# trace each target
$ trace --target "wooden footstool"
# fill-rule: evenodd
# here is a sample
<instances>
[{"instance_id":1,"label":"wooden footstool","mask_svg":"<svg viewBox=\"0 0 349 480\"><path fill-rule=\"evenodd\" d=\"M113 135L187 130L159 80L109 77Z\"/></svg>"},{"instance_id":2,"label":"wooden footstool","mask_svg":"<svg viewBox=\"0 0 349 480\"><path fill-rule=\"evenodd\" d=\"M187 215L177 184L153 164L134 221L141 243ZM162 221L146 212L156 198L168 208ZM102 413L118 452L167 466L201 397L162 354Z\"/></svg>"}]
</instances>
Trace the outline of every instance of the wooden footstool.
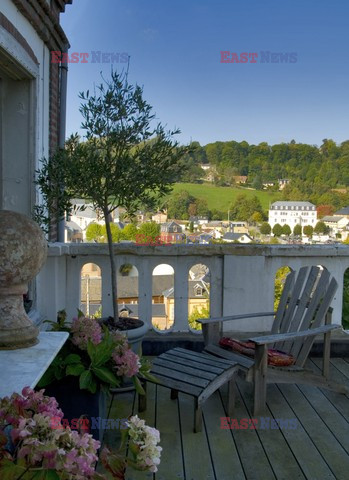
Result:
<instances>
[{"instance_id":1,"label":"wooden footstool","mask_svg":"<svg viewBox=\"0 0 349 480\"><path fill-rule=\"evenodd\" d=\"M195 352L181 348L176 348L168 351L153 360L153 366L151 372L158 380L158 384L171 389L171 399L176 399L179 392L185 393L191 395L195 398L194 427L195 432L201 431L202 427L202 406L206 399L210 397L217 389L227 382L229 383L228 390L228 415L232 416L234 405L234 397L233 390L234 376L238 369L237 363L231 360L222 359L208 354ZM146 411L146 395L139 395L139 412ZM145 380L143 385L146 389L146 382L151 380Z\"/></svg>"}]
</instances>

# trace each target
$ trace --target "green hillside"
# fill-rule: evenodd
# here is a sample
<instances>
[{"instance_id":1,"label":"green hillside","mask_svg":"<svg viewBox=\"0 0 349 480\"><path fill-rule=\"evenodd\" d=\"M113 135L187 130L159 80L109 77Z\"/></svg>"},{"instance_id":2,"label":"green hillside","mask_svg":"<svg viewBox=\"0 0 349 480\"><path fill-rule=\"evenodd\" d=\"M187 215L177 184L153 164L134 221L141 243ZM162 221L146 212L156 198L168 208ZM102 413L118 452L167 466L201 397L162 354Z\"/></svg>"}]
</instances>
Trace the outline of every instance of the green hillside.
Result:
<instances>
[{"instance_id":1,"label":"green hillside","mask_svg":"<svg viewBox=\"0 0 349 480\"><path fill-rule=\"evenodd\" d=\"M205 199L207 202L209 210L216 209L220 211L227 212L230 206L239 194L246 194L247 197L257 196L261 203L264 210L267 211L270 203L280 199L280 193L274 192L259 191L240 187L220 187L207 183L200 184L186 183L178 183L174 185L173 193L183 190L185 190L196 198Z\"/></svg>"}]
</instances>

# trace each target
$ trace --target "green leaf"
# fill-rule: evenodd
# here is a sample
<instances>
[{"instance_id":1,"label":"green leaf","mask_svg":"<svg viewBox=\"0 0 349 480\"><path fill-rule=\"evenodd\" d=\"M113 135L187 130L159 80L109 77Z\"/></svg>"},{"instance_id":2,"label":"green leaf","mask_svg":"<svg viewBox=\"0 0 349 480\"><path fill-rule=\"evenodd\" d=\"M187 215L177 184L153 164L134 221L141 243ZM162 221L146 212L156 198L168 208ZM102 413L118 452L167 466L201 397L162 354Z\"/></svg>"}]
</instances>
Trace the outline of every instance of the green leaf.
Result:
<instances>
[{"instance_id":1,"label":"green leaf","mask_svg":"<svg viewBox=\"0 0 349 480\"><path fill-rule=\"evenodd\" d=\"M55 380L56 380L55 370L54 368L50 366L43 375L39 381L37 385L38 388L43 388L50 384Z\"/></svg>"},{"instance_id":2,"label":"green leaf","mask_svg":"<svg viewBox=\"0 0 349 480\"><path fill-rule=\"evenodd\" d=\"M90 370L85 370L85 371L81 373L80 377L79 382L80 389L88 389L90 384L91 384L93 378L92 374Z\"/></svg>"},{"instance_id":3,"label":"green leaf","mask_svg":"<svg viewBox=\"0 0 349 480\"><path fill-rule=\"evenodd\" d=\"M92 370L93 372L100 380L113 386L116 386L120 384L119 380L111 370L106 367L96 367L92 366Z\"/></svg>"},{"instance_id":4,"label":"green leaf","mask_svg":"<svg viewBox=\"0 0 349 480\"><path fill-rule=\"evenodd\" d=\"M36 472L36 474L32 477L32 480L58 480L61 478L60 477L56 471L51 469L49 470L43 470Z\"/></svg>"},{"instance_id":5,"label":"green leaf","mask_svg":"<svg viewBox=\"0 0 349 480\"><path fill-rule=\"evenodd\" d=\"M132 376L132 380L134 384L136 390L138 394L143 395L145 395L145 392L141 383L138 377L134 376L133 378Z\"/></svg>"},{"instance_id":6,"label":"green leaf","mask_svg":"<svg viewBox=\"0 0 349 480\"><path fill-rule=\"evenodd\" d=\"M21 477L21 476L27 468L18 465L9 460L5 459L4 459L0 461L0 468L1 480L16 480ZM24 476L21 478L25 478Z\"/></svg>"},{"instance_id":7,"label":"green leaf","mask_svg":"<svg viewBox=\"0 0 349 480\"><path fill-rule=\"evenodd\" d=\"M141 372L142 376L147 379L155 383L160 384L161 384L161 381L157 378L148 372Z\"/></svg>"},{"instance_id":8,"label":"green leaf","mask_svg":"<svg viewBox=\"0 0 349 480\"><path fill-rule=\"evenodd\" d=\"M80 362L80 364L68 365L66 369L66 375L70 375L77 376L81 375L84 372L85 368Z\"/></svg>"},{"instance_id":9,"label":"green leaf","mask_svg":"<svg viewBox=\"0 0 349 480\"><path fill-rule=\"evenodd\" d=\"M81 359L80 355L76 354L69 354L64 360L64 364L66 365L77 364L81 363Z\"/></svg>"}]
</instances>

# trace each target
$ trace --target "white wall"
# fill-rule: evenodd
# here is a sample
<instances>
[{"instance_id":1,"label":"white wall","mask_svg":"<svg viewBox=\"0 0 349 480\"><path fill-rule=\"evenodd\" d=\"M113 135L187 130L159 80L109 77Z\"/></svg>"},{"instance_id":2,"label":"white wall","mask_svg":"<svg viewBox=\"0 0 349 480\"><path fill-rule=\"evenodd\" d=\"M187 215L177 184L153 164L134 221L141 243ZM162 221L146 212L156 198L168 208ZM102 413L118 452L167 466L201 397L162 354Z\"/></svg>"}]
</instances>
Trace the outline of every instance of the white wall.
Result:
<instances>
[{"instance_id":1,"label":"white wall","mask_svg":"<svg viewBox=\"0 0 349 480\"><path fill-rule=\"evenodd\" d=\"M27 157L30 167L26 170L18 165L15 173L13 167L19 157L16 153L16 145L11 138L7 150L2 153L2 185L3 193L1 201L2 207L29 214L33 204L39 200L32 184L34 170L38 168L40 158L48 155L49 143L49 76L50 52L27 19L17 10L11 0L1 0L0 10L17 29L26 40L38 59L38 66L20 44L4 29L0 27L0 50L6 51L23 70L24 83L27 83L27 95L22 95L16 91L14 81L5 78L5 92L9 89L13 92L13 105L8 107L12 112L15 108L14 120L16 115L23 123L27 115L28 129L27 134L31 142L26 145L24 130L18 132L16 140L28 148ZM21 158L25 158L25 154L22 150L20 154ZM2 122L9 120L6 115ZM4 137L2 143L7 142Z\"/></svg>"}]
</instances>

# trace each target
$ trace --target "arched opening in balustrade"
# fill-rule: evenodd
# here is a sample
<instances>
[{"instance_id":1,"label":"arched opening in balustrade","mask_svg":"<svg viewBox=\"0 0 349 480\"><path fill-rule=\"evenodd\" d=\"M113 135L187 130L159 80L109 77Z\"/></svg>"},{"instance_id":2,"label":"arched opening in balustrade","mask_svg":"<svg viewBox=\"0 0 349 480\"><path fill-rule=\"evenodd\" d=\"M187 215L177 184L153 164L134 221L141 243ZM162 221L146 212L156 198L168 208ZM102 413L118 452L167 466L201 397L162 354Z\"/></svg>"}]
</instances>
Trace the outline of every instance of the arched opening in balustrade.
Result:
<instances>
[{"instance_id":1,"label":"arched opening in balustrade","mask_svg":"<svg viewBox=\"0 0 349 480\"><path fill-rule=\"evenodd\" d=\"M288 266L284 266L280 268L276 272L275 276L274 285L274 311L276 311L278 307L280 299L285 282L287 275L291 272L291 268Z\"/></svg>"},{"instance_id":2,"label":"arched opening in balustrade","mask_svg":"<svg viewBox=\"0 0 349 480\"><path fill-rule=\"evenodd\" d=\"M101 306L102 302L102 288L101 269L96 263L85 263L81 269L81 285L80 310L88 317L100 318L102 314L102 310Z\"/></svg>"},{"instance_id":3,"label":"arched opening in balustrade","mask_svg":"<svg viewBox=\"0 0 349 480\"><path fill-rule=\"evenodd\" d=\"M120 316L127 317L139 318L138 306L139 290L139 283L138 270L132 263L124 263L118 268L117 279L117 298L119 313Z\"/></svg>"},{"instance_id":4,"label":"arched opening in balustrade","mask_svg":"<svg viewBox=\"0 0 349 480\"><path fill-rule=\"evenodd\" d=\"M343 280L343 296L342 317L342 323L343 329L348 330L349 330L349 268L347 268L344 273Z\"/></svg>"},{"instance_id":5,"label":"arched opening in balustrade","mask_svg":"<svg viewBox=\"0 0 349 480\"><path fill-rule=\"evenodd\" d=\"M211 277L209 268L203 264L196 264L191 267L188 273L188 324L189 330L195 333L200 333L202 329L201 324L196 321L200 318L208 318L210 315L210 277Z\"/></svg>"},{"instance_id":6,"label":"arched opening in balustrade","mask_svg":"<svg viewBox=\"0 0 349 480\"><path fill-rule=\"evenodd\" d=\"M155 267L152 273L152 323L154 330L162 332L170 330L174 323L174 307L175 303L174 290L174 271L173 267L167 264L160 264Z\"/></svg>"}]
</instances>

